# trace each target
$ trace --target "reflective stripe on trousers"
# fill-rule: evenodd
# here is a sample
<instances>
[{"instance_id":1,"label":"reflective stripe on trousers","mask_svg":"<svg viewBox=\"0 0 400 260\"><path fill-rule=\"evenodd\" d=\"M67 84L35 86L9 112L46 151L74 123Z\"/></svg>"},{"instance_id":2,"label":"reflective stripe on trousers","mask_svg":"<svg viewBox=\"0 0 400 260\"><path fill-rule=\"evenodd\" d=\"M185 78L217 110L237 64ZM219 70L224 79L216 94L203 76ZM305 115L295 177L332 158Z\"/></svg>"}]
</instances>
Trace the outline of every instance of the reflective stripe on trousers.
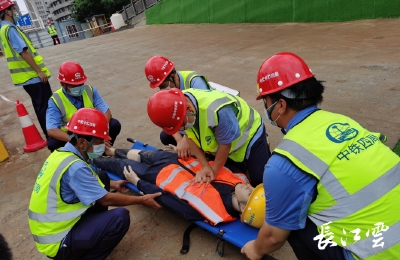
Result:
<instances>
[{"instance_id":1,"label":"reflective stripe on trousers","mask_svg":"<svg viewBox=\"0 0 400 260\"><path fill-rule=\"evenodd\" d=\"M38 213L34 212L29 209L28 213L29 219L35 221L43 223L60 222L73 220L77 218L85 212L89 208L83 208L78 210L72 211L67 212L57 213L57 203L58 199L57 192L57 186L58 180L63 171L68 165L74 161L79 159L75 156L68 156L59 164L52 177L50 183L47 196L47 206L46 213ZM41 236L33 235L35 242L42 244L52 244L61 241L64 236L68 233L70 229L68 229L63 231L56 234Z\"/></svg>"}]
</instances>

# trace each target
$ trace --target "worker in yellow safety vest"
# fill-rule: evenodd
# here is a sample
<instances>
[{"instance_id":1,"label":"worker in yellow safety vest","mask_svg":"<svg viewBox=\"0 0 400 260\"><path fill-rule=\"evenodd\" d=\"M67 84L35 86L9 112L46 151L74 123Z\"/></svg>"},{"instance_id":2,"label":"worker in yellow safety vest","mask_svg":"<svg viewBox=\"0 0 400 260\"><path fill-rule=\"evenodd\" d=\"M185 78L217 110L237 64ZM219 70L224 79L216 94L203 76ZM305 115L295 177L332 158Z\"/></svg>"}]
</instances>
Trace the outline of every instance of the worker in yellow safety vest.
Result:
<instances>
[{"instance_id":1,"label":"worker in yellow safety vest","mask_svg":"<svg viewBox=\"0 0 400 260\"><path fill-rule=\"evenodd\" d=\"M150 88L157 88L167 90L172 88L176 88L181 90L196 89L209 90L210 88L207 78L194 71L176 71L174 63L162 56L154 56L146 62L145 71L146 77L150 83ZM190 149L187 137L183 131L178 132L171 136L163 131L160 134L160 140L165 145L172 145L177 146L178 155L183 158L190 157Z\"/></svg>"},{"instance_id":2,"label":"worker in yellow safety vest","mask_svg":"<svg viewBox=\"0 0 400 260\"><path fill-rule=\"evenodd\" d=\"M60 43L59 40L57 32L54 26L55 25L51 25L51 21L48 20L47 22L48 26L47 24L47 30L53 40L53 44L56 45Z\"/></svg>"},{"instance_id":3,"label":"worker in yellow safety vest","mask_svg":"<svg viewBox=\"0 0 400 260\"><path fill-rule=\"evenodd\" d=\"M109 107L98 93L97 89L89 85L84 85L87 80L87 78L81 65L75 62L67 61L60 66L58 78L62 87L55 92L48 102L48 107L46 115L46 124L49 137L48 140L48 149L52 152L56 149L62 147L70 140L65 127L72 116L76 111L84 107L94 108L102 112L106 117L109 122L109 126L111 139L111 144L113 144L121 129L121 124L117 119L113 118Z\"/></svg>"},{"instance_id":4,"label":"worker in yellow safety vest","mask_svg":"<svg viewBox=\"0 0 400 260\"><path fill-rule=\"evenodd\" d=\"M52 94L52 91L48 79L51 76L49 71L43 62L43 58L38 54L33 46L26 36L16 27L19 17L15 4L10 0L0 0L1 40L13 83L17 87L22 86L31 98L33 107L37 116L40 125L47 139L46 122L46 112L48 104L48 101ZM3 78L2 83L6 83Z\"/></svg>"},{"instance_id":5,"label":"worker in yellow safety vest","mask_svg":"<svg viewBox=\"0 0 400 260\"><path fill-rule=\"evenodd\" d=\"M122 208L108 210L108 206L125 206L138 204L157 209L162 207L155 200L162 192L138 197L109 192L111 188L123 193L129 191L124 185L127 181L110 181L106 172L102 171L95 171L89 165L90 160L100 157L105 149L105 140L110 140L107 119L100 111L92 108L82 108L73 115L66 127L72 137L70 141L62 148L55 151L48 157L41 170L34 185L28 210L29 224L38 251L53 259L106 259L128 231L130 223L129 210Z\"/></svg>"},{"instance_id":6,"label":"worker in yellow safety vest","mask_svg":"<svg viewBox=\"0 0 400 260\"><path fill-rule=\"evenodd\" d=\"M266 134L262 117L242 99L219 91L191 89L183 91L174 88L169 90L161 90L152 95L148 103L148 114L153 123L160 127L168 134L174 135L178 130L183 130L187 136L190 148L202 166L202 170L197 173L194 183L211 183L224 166L234 172L241 173L248 172L252 186L254 187L261 183L264 167L269 158L269 149L266 139ZM208 163L207 159L214 161L212 166Z\"/></svg>"},{"instance_id":7,"label":"worker in yellow safety vest","mask_svg":"<svg viewBox=\"0 0 400 260\"><path fill-rule=\"evenodd\" d=\"M264 185L266 205L264 222L259 232L257 239L249 242L241 250L249 259L261 259L263 255L276 251L288 240L299 260L311 259L342 260L365 259L372 260L383 259L388 260L399 259L400 245L400 209L398 202L400 195L400 158L385 145L386 137L378 133L370 132L354 120L345 116L322 110L316 106L322 102L324 88L301 58L291 53L279 53L269 58L261 65L258 75L258 100L263 99L266 117L273 125L281 128L285 134L283 141L277 146L265 168Z\"/></svg>"}]
</instances>

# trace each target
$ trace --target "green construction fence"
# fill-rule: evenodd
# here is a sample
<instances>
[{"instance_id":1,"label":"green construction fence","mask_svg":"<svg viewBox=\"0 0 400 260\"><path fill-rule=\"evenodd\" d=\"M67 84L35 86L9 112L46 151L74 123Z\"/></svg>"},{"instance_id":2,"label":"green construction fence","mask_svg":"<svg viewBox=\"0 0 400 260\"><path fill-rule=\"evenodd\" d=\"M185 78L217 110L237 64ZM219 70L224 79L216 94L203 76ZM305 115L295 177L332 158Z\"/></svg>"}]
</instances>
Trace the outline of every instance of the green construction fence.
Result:
<instances>
[{"instance_id":1,"label":"green construction fence","mask_svg":"<svg viewBox=\"0 0 400 260\"><path fill-rule=\"evenodd\" d=\"M146 11L147 24L164 24L183 23L187 24L200 23L275 23L298 22L334 22L365 19L384 18L391 18L400 17L400 0L163 0Z\"/></svg>"}]
</instances>

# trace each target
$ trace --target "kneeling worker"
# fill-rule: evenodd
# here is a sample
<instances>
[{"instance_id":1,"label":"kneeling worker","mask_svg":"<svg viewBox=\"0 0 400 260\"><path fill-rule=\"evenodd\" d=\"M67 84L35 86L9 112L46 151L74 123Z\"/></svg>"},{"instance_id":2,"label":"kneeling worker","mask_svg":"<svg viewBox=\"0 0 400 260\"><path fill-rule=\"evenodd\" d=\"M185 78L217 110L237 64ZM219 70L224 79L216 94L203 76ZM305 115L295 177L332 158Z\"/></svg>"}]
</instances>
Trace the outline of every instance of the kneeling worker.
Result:
<instances>
[{"instance_id":1,"label":"kneeling worker","mask_svg":"<svg viewBox=\"0 0 400 260\"><path fill-rule=\"evenodd\" d=\"M145 70L146 78L149 80L151 88L159 88L162 90L167 90L172 88L176 88L181 90L196 89L209 90L210 88L206 77L203 76L194 71L176 71L175 66L173 62L161 56L154 56L146 62ZM181 158L185 158L190 157L190 150L187 137L183 131L170 135L162 131L160 134L160 140L165 145L171 144L177 147L178 153Z\"/></svg>"},{"instance_id":2,"label":"kneeling worker","mask_svg":"<svg viewBox=\"0 0 400 260\"><path fill-rule=\"evenodd\" d=\"M147 109L149 116L153 123L162 128L168 134L174 134L180 129L184 130L188 137L189 144L192 152L200 162L202 170L198 172L195 178L195 183L212 182L224 166L235 172L245 173L249 171L250 182L254 187L263 182L264 167L269 158L269 149L266 139L266 133L262 118L258 112L252 108L242 99L219 91L190 89L182 91L175 89L158 91L150 98ZM205 152L215 157L213 165L209 165Z\"/></svg>"},{"instance_id":3,"label":"kneeling worker","mask_svg":"<svg viewBox=\"0 0 400 260\"><path fill-rule=\"evenodd\" d=\"M113 118L109 107L104 101L94 87L83 84L86 82L87 78L81 66L77 63L71 61L67 61L60 66L58 78L61 84L62 88L56 91L48 102L48 107L46 115L46 124L49 137L48 142L48 147L51 152L58 148L62 147L70 140L65 127L74 113L79 109L84 107L97 109L105 115L109 123L111 142L113 144L121 129L121 125L119 121Z\"/></svg>"},{"instance_id":4,"label":"kneeling worker","mask_svg":"<svg viewBox=\"0 0 400 260\"><path fill-rule=\"evenodd\" d=\"M53 259L105 259L119 243L129 228L130 222L129 211L123 208L108 210L108 206L126 206L136 204L141 204L148 207L157 209L161 207L155 200L161 193L147 195L142 197L130 196L108 192L112 188L125 194L128 190L124 185L125 181L110 181L105 171L95 172L87 163L88 159L93 159L102 155L105 149L104 139L110 140L107 119L100 111L89 108L83 108L76 112L65 127L73 137L64 147L53 152L45 162L37 178L31 197L28 214L30 228L39 251Z\"/></svg>"},{"instance_id":5,"label":"kneeling worker","mask_svg":"<svg viewBox=\"0 0 400 260\"><path fill-rule=\"evenodd\" d=\"M242 248L242 252L250 259L261 259L264 255L280 249L287 240L299 260L320 259L331 260L378 259L399 259L400 237L400 209L398 202L400 195L400 158L382 143L386 139L382 134L370 132L355 121L343 115L333 113L317 108L323 99L324 86L316 79L304 61L299 57L291 53L279 53L269 58L261 65L258 75L258 100L263 100L267 119L274 125L284 129L286 133L282 141L277 147L265 168L264 183L267 215L256 240L250 241Z\"/></svg>"}]
</instances>

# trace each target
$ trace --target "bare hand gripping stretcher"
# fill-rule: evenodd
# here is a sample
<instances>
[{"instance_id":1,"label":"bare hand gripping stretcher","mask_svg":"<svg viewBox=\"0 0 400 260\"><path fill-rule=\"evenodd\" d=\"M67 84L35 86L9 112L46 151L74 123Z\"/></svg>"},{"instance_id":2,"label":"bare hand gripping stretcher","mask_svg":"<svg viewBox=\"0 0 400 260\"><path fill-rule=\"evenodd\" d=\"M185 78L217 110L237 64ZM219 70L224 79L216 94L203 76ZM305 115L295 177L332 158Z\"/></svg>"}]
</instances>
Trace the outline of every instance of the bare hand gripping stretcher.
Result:
<instances>
[{"instance_id":1,"label":"bare hand gripping stretcher","mask_svg":"<svg viewBox=\"0 0 400 260\"><path fill-rule=\"evenodd\" d=\"M222 257L224 253L224 241L227 241L235 245L241 249L248 241L256 239L258 234L259 230L243 223L238 219L234 221L226 223L221 223L215 226L211 226L211 225L205 222L199 221L195 221L186 231L184 235L184 239L183 246L181 250L183 254L187 253L189 249L189 238L190 232L194 227L199 226L208 231L216 235L218 238L216 250L216 254ZM134 140L128 138L128 141L135 142L131 149L148 150L158 150L158 149ZM142 194L138 188L134 185L130 183L125 185L130 189L140 194ZM107 172L111 180L121 180L121 178L114 174ZM276 259L266 254L263 259L276 260Z\"/></svg>"}]
</instances>

